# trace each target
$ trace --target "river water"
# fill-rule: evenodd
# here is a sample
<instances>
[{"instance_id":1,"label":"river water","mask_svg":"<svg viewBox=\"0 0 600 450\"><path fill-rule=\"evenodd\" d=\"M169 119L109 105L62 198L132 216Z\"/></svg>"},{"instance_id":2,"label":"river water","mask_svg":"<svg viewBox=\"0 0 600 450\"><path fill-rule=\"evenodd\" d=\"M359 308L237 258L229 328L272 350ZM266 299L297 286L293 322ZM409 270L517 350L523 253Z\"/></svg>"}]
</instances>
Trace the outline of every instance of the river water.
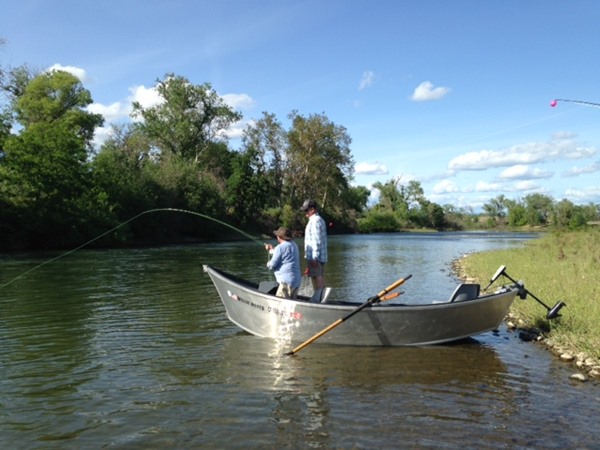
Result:
<instances>
[{"instance_id":1,"label":"river water","mask_svg":"<svg viewBox=\"0 0 600 450\"><path fill-rule=\"evenodd\" d=\"M42 266L0 289L0 445L7 449L55 449L331 448L492 448L599 449L600 387L597 382L579 383L568 379L573 370L536 344L523 342L504 327L458 344L417 348L362 348L312 344L293 357L283 356L290 349L275 341L250 336L230 323L202 264L207 263L255 280L272 279L265 267L267 253L254 241L122 250L81 250ZM331 236L326 280L336 296L362 302L399 278L412 273L413 277L402 286L404 303L447 299L456 283L449 264L464 253L520 245L532 236L473 233ZM24 254L0 256L0 285L57 256L53 254Z\"/></svg>"}]
</instances>

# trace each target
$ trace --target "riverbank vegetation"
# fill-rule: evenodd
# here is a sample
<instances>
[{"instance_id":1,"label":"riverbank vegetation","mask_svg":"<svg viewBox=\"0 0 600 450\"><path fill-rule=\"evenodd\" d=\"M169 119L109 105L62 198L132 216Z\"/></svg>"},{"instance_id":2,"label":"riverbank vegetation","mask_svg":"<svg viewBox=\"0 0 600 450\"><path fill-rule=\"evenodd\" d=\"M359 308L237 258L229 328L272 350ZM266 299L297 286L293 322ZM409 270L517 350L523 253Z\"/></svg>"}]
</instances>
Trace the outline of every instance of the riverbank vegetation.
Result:
<instances>
[{"instance_id":1,"label":"riverbank vegetation","mask_svg":"<svg viewBox=\"0 0 600 450\"><path fill-rule=\"evenodd\" d=\"M71 248L116 228L93 245L108 246L224 239L227 231L218 221L255 233L269 233L280 224L301 232L306 220L298 208L306 198L315 198L333 233L395 232L410 229L442 230L551 227L576 229L600 218L600 205L576 205L567 200L557 201L543 194L531 194L519 200L509 200L501 195L484 204L484 214L451 205L439 205L427 198L419 181L395 179L369 187L352 185L354 168L350 136L346 128L331 121L324 113L303 115L293 109L287 117L289 126L285 127L279 118L268 112L250 122L242 132L240 148L232 148L228 138L231 127L243 118L219 96L208 82L197 86L181 75L167 74L154 87L161 101L151 106L133 103L131 123L113 124L111 136L97 149L93 144L94 133L105 123L102 115L91 112L92 96L75 76L63 71L37 73L26 67L0 70L0 90L5 99L0 117L0 250ZM145 211L165 208L194 211L217 220L209 221L185 214L150 214L119 227ZM375 189L379 193L374 204L369 199Z\"/></svg>"},{"instance_id":2,"label":"riverbank vegetation","mask_svg":"<svg viewBox=\"0 0 600 450\"><path fill-rule=\"evenodd\" d=\"M530 297L525 300L517 299L511 308L511 312L525 327L532 327L544 330L544 334L556 347L569 349L600 362L600 282L597 275L600 264L600 228L594 227L585 231L571 232L554 232L537 239L526 242L523 247L472 254L462 258L459 264L464 275L474 278L484 286L488 284L489 279L499 266L506 265L508 274L515 279L524 281L526 289L532 293L550 307L560 300L566 303L559 318L549 321L545 319L546 312L543 306Z\"/></svg>"}]
</instances>

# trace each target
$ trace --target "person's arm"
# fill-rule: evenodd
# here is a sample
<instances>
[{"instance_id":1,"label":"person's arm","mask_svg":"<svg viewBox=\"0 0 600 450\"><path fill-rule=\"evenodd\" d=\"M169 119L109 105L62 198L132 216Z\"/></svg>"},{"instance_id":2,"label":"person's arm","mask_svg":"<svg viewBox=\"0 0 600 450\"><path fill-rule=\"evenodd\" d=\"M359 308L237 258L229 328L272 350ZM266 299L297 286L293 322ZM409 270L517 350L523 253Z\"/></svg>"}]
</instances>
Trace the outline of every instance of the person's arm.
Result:
<instances>
[{"instance_id":1,"label":"person's arm","mask_svg":"<svg viewBox=\"0 0 600 450\"><path fill-rule=\"evenodd\" d=\"M305 257L310 264L310 260L316 260L316 239L318 231L315 227L315 221L310 219L308 223L305 230Z\"/></svg>"},{"instance_id":2,"label":"person's arm","mask_svg":"<svg viewBox=\"0 0 600 450\"><path fill-rule=\"evenodd\" d=\"M312 259L318 261L323 261L327 258L324 258L326 251L325 247L326 245L326 239L327 235L326 226L324 220L319 216L318 220L314 220L314 230L312 249Z\"/></svg>"},{"instance_id":3,"label":"person's arm","mask_svg":"<svg viewBox=\"0 0 600 450\"><path fill-rule=\"evenodd\" d=\"M279 245L272 249L272 255L271 259L267 262L267 267L272 270L276 270L280 267L281 263L281 249Z\"/></svg>"}]
</instances>

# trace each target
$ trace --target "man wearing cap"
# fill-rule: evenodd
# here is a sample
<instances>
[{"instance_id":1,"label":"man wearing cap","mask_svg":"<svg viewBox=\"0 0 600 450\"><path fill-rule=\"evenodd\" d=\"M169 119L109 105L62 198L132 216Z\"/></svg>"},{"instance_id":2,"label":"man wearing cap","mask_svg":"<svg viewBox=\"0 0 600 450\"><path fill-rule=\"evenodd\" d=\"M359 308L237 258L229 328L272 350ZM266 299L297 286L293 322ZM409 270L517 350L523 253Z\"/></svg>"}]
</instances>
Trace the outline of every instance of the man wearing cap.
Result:
<instances>
[{"instance_id":1,"label":"man wearing cap","mask_svg":"<svg viewBox=\"0 0 600 450\"><path fill-rule=\"evenodd\" d=\"M321 294L325 286L324 277L324 266L327 261L327 228L324 219L319 215L317 207L316 201L312 199L307 199L300 208L305 213L308 218L308 222L305 229L304 243L305 251L305 257L307 260L307 274L311 277L314 291L313 299L320 303Z\"/></svg>"},{"instance_id":2,"label":"man wearing cap","mask_svg":"<svg viewBox=\"0 0 600 450\"><path fill-rule=\"evenodd\" d=\"M294 241L290 230L285 227L281 227L273 232L278 241L278 245L274 247L270 244L265 244L265 248L269 251L272 256L267 265L269 269L274 271L275 277L279 285L275 296L285 298L296 299L301 282L300 259L298 246Z\"/></svg>"}]
</instances>

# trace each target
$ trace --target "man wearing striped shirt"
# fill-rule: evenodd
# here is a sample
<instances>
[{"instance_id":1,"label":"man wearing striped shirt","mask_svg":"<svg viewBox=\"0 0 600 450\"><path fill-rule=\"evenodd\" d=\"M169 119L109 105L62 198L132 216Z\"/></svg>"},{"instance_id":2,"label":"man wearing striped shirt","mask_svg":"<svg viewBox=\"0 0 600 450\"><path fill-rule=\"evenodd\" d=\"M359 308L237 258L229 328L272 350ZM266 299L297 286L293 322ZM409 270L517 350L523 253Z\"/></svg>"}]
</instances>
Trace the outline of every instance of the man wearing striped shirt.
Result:
<instances>
[{"instance_id":1,"label":"man wearing striped shirt","mask_svg":"<svg viewBox=\"0 0 600 450\"><path fill-rule=\"evenodd\" d=\"M325 286L324 277L324 266L327 261L327 229L325 221L319 214L315 200L309 199L303 203L300 209L305 212L308 222L306 226L304 239L305 257L307 261L307 268L305 273L311 277L314 291L313 299L320 302L322 291Z\"/></svg>"}]
</instances>

